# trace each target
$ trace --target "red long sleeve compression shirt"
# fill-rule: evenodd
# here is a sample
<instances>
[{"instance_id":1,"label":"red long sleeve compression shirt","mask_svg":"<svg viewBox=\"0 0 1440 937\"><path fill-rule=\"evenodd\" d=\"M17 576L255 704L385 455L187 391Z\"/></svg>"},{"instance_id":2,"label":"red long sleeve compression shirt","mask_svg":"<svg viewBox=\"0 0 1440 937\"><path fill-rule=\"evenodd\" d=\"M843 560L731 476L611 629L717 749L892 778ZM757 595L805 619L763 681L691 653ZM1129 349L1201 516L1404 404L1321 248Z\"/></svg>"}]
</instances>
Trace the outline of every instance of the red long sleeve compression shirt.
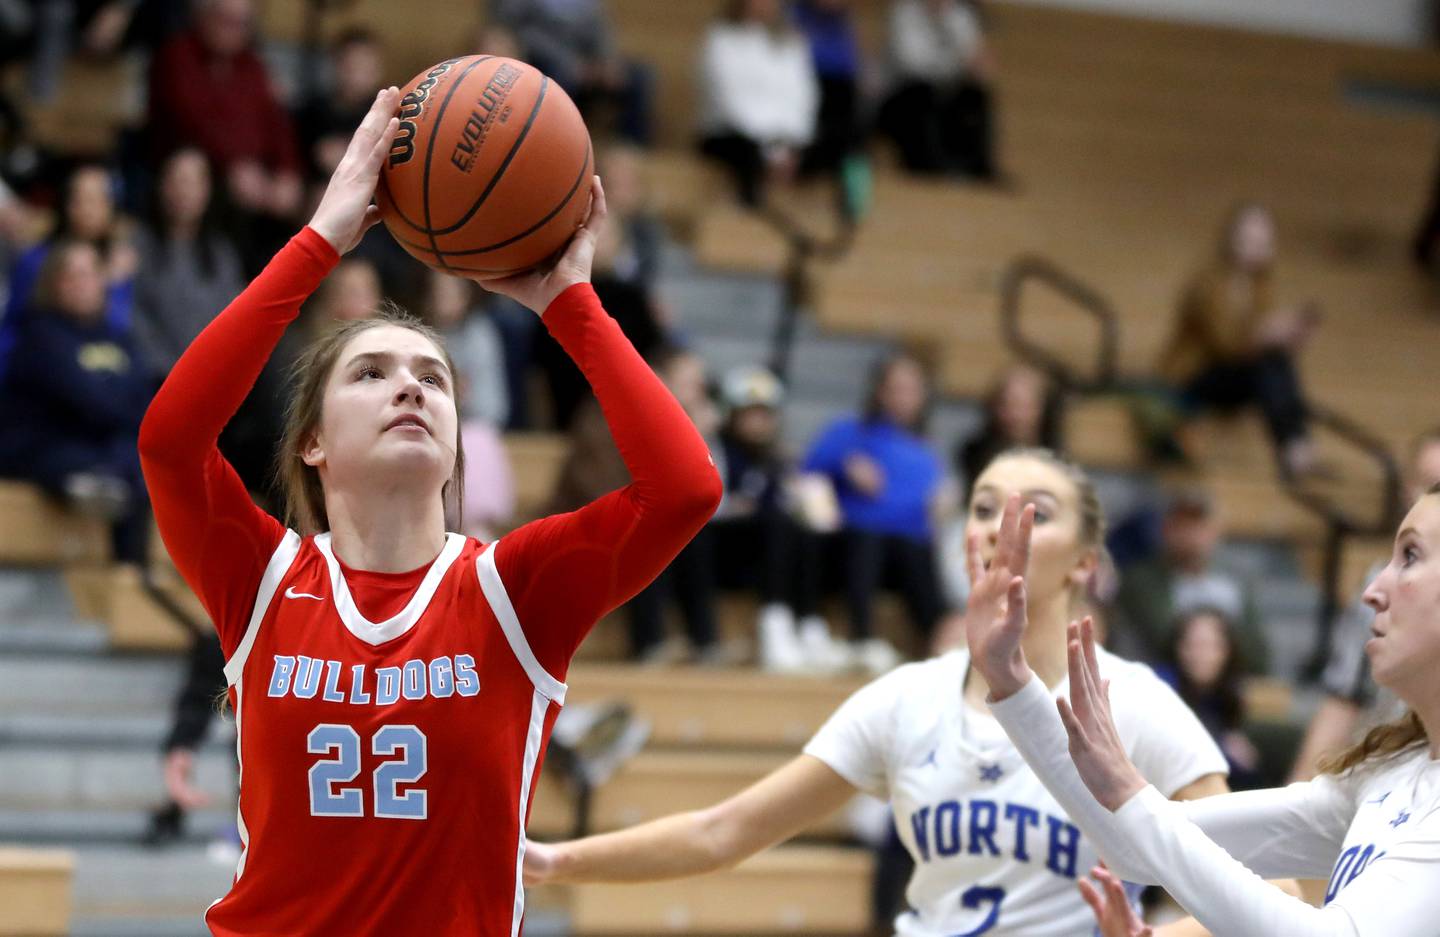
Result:
<instances>
[{"instance_id":1,"label":"red long sleeve compression shirt","mask_svg":"<svg viewBox=\"0 0 1440 937\"><path fill-rule=\"evenodd\" d=\"M562 681L570 658L595 621L649 584L710 517L720 498L720 481L704 442L674 398L634 350L586 283L568 288L543 314L544 324L576 362L593 387L633 481L577 511L532 522L504 537L496 551L496 565L539 663ZM260 275L200 334L176 365L149 408L140 432L140 454L160 533L175 564L210 613L228 657L243 636L265 566L286 532L280 523L253 504L238 476L217 448L218 435L248 393L284 331L339 258L330 244L307 227L282 249ZM387 574L345 569L345 578L359 608L372 620L382 620L403 606L426 572L424 567L411 573Z\"/></svg>"}]
</instances>

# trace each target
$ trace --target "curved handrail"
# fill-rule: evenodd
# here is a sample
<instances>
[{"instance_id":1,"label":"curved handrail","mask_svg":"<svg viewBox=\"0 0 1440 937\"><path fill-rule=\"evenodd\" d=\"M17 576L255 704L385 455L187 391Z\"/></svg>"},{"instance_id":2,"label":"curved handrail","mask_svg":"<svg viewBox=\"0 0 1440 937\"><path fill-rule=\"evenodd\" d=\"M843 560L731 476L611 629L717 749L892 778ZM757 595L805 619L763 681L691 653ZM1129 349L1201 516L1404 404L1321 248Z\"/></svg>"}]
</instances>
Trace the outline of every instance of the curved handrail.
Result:
<instances>
[{"instance_id":1,"label":"curved handrail","mask_svg":"<svg viewBox=\"0 0 1440 937\"><path fill-rule=\"evenodd\" d=\"M1322 405L1310 404L1309 415L1312 424L1323 426L1377 464L1380 470L1382 488L1380 509L1374 518L1357 518L1343 510L1338 504L1305 486L1303 478L1281 471L1282 484L1290 497L1321 517L1327 524L1345 535L1376 536L1389 535L1398 520L1402 509L1400 468L1386 443L1351 419Z\"/></svg>"},{"instance_id":2,"label":"curved handrail","mask_svg":"<svg viewBox=\"0 0 1440 937\"><path fill-rule=\"evenodd\" d=\"M1109 303L1102 295L1049 259L1034 253L1015 258L1006 269L1002 277L1000 310L1002 329L1006 339L1016 354L1046 372L1063 388L1093 393L1112 387L1116 380L1119 334L1118 319ZM1021 327L1021 298L1025 284L1033 280L1044 283L1074 302L1078 309L1098 322L1101 335L1095 358L1094 373L1088 378L1076 374L1070 367L1039 344L1026 337Z\"/></svg>"}]
</instances>

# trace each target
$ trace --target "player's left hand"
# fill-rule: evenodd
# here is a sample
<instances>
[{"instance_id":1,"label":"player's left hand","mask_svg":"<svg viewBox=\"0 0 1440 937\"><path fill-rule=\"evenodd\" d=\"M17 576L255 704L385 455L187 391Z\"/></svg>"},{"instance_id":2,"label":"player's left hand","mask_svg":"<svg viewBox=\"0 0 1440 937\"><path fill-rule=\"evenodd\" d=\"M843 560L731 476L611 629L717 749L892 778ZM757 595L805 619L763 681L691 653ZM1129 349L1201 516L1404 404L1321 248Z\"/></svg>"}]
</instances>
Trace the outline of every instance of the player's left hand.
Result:
<instances>
[{"instance_id":1,"label":"player's left hand","mask_svg":"<svg viewBox=\"0 0 1440 937\"><path fill-rule=\"evenodd\" d=\"M1083 877L1079 882L1079 889L1083 898L1090 907L1097 922L1097 932L1100 937L1154 937L1154 930L1139 917L1131 905L1122 882L1103 866L1096 866L1091 871L1091 876L1100 884L1099 888Z\"/></svg>"},{"instance_id":2,"label":"player's left hand","mask_svg":"<svg viewBox=\"0 0 1440 937\"><path fill-rule=\"evenodd\" d=\"M607 207L603 188L599 176L593 176L591 188L591 202L586 218L569 242L560 257L552 264L511 276L496 278L471 277L484 289L511 298L542 316L553 300L571 286L590 282L597 241L607 216Z\"/></svg>"},{"instance_id":3,"label":"player's left hand","mask_svg":"<svg viewBox=\"0 0 1440 937\"><path fill-rule=\"evenodd\" d=\"M980 555L979 536L973 535L967 539L966 550L972 589L965 613L965 633L973 663L989 685L993 701L1003 699L1024 687L1033 676L1020 645L1027 623L1025 583L1035 511L1034 505L1020 506L1020 496L1012 495L1004 506L994 553L987 568Z\"/></svg>"},{"instance_id":4,"label":"player's left hand","mask_svg":"<svg viewBox=\"0 0 1440 937\"><path fill-rule=\"evenodd\" d=\"M382 165L398 130L399 122L396 116L400 99L399 90L392 86L379 92L356 132L332 176L310 222L309 226L342 255L354 248L368 229L380 221L379 208L372 204Z\"/></svg>"},{"instance_id":5,"label":"player's left hand","mask_svg":"<svg viewBox=\"0 0 1440 937\"><path fill-rule=\"evenodd\" d=\"M1070 686L1070 700L1058 699L1057 704L1069 737L1069 750L1079 775L1098 802L1113 813L1147 785L1144 778L1130 761L1114 723L1108 695L1109 681L1101 678L1096 655L1093 620L1087 617L1068 626L1067 651Z\"/></svg>"}]
</instances>

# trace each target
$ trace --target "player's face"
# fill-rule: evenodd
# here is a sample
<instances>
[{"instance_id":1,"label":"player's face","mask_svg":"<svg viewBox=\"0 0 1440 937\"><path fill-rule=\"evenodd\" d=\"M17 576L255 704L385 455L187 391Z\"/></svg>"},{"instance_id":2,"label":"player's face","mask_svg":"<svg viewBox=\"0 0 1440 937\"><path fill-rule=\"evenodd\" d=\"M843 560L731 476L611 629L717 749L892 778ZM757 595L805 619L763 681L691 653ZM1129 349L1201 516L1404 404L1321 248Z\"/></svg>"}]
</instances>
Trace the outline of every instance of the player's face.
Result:
<instances>
[{"instance_id":1,"label":"player's face","mask_svg":"<svg viewBox=\"0 0 1440 937\"><path fill-rule=\"evenodd\" d=\"M1025 456L1009 456L995 459L977 479L968 512L966 537L979 533L981 557L988 566L994 554L999 531L1001 514L1007 499L1013 494L1020 494L1022 505L1035 504L1035 520L1031 543L1028 592L1032 605L1039 605L1053 599L1057 593L1083 583L1093 569L1096 551L1082 543L1078 493L1070 479L1058 468L1043 460Z\"/></svg>"},{"instance_id":2,"label":"player's face","mask_svg":"<svg viewBox=\"0 0 1440 937\"><path fill-rule=\"evenodd\" d=\"M387 325L367 329L350 340L340 353L327 382L319 430L304 456L307 464L322 466L327 483L361 491L370 486L415 485L439 491L452 473L456 457L458 421L453 392L453 376L444 363L443 356L431 341L411 329Z\"/></svg>"},{"instance_id":3,"label":"player's face","mask_svg":"<svg viewBox=\"0 0 1440 937\"><path fill-rule=\"evenodd\" d=\"M1364 601L1376 611L1372 626L1373 637L1365 645L1376 681L1408 700L1429 692L1440 658L1440 552L1440 494L1422 497L1406 516L1397 535L1390 562L1365 591Z\"/></svg>"}]
</instances>

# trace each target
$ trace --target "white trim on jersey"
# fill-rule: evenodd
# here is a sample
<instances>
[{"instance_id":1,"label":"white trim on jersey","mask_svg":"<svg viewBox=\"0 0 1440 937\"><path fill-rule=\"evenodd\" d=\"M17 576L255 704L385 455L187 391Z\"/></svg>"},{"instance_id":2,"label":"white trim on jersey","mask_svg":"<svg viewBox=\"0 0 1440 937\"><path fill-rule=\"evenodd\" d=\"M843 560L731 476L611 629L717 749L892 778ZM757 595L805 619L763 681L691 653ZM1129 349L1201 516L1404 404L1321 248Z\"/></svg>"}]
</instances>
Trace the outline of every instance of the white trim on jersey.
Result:
<instances>
[{"instance_id":1,"label":"white trim on jersey","mask_svg":"<svg viewBox=\"0 0 1440 937\"><path fill-rule=\"evenodd\" d=\"M523 919L525 895L523 879L523 863L527 842L525 829L528 801L543 734L544 722L550 701L538 687L532 697L532 708L526 739L519 793L519 833L516 853L514 910L512 916L511 937L518 937Z\"/></svg>"},{"instance_id":2,"label":"white trim on jersey","mask_svg":"<svg viewBox=\"0 0 1440 937\"><path fill-rule=\"evenodd\" d=\"M482 590L504 633L514 654L539 692L559 705L563 705L567 686L547 672L533 653L499 574L494 556L498 540L489 545L476 559L476 568Z\"/></svg>"},{"instance_id":3,"label":"white trim on jersey","mask_svg":"<svg viewBox=\"0 0 1440 937\"><path fill-rule=\"evenodd\" d=\"M314 542L326 561L330 577L333 603L347 630L368 644L378 645L398 637L412 628L426 609L446 572L464 548L466 537L457 533L448 533L445 546L431 565L420 585L405 607L393 617L381 623L372 623L361 614L354 601L331 545L331 533L316 535Z\"/></svg>"},{"instance_id":4,"label":"white trim on jersey","mask_svg":"<svg viewBox=\"0 0 1440 937\"><path fill-rule=\"evenodd\" d=\"M241 673L258 634L259 627L285 574L298 554L302 541L298 533L288 529L268 562L257 590L257 595L245 633L236 649L224 666L224 672L229 686L238 687Z\"/></svg>"}]
</instances>

